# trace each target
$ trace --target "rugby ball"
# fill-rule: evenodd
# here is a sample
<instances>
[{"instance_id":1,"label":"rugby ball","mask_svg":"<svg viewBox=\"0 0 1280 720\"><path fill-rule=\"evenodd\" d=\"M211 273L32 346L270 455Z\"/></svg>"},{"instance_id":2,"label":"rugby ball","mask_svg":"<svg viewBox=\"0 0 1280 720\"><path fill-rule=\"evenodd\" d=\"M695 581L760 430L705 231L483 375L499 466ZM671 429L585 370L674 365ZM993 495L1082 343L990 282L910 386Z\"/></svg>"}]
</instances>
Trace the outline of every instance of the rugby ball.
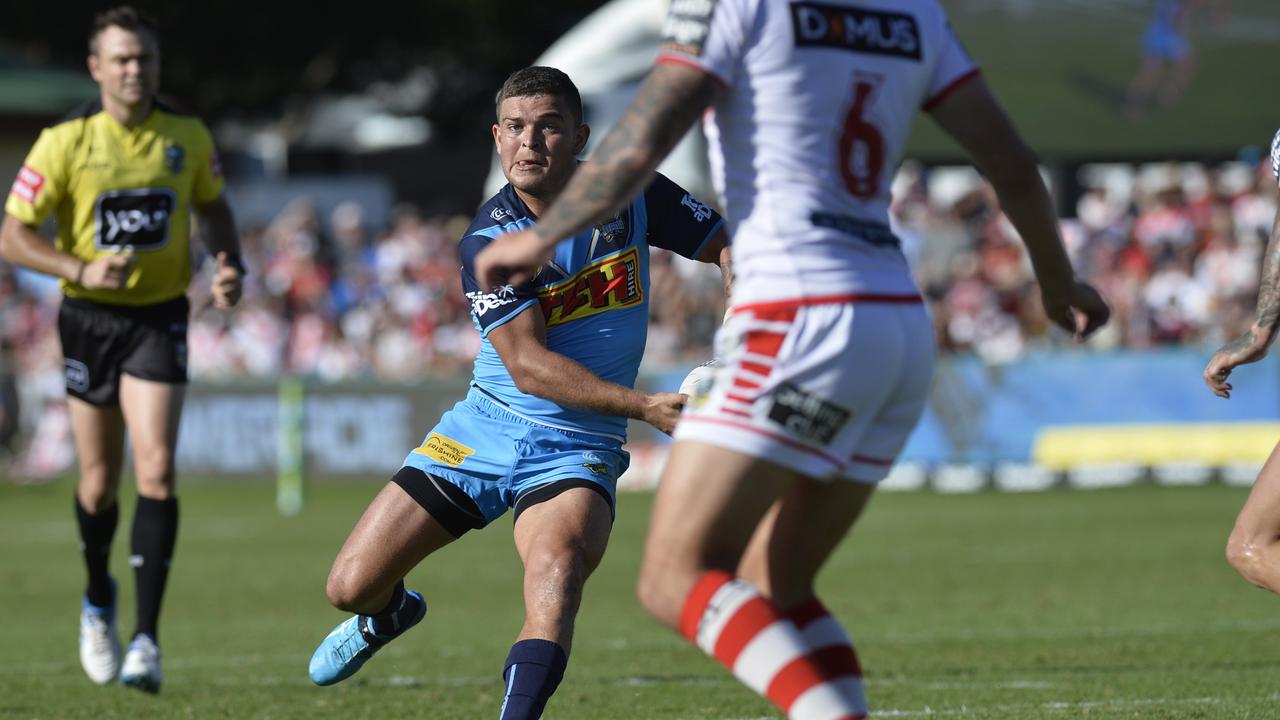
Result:
<instances>
[{"instance_id":1,"label":"rugby ball","mask_svg":"<svg viewBox=\"0 0 1280 720\"><path fill-rule=\"evenodd\" d=\"M695 406L701 404L710 393L716 374L722 363L714 358L695 367L681 382L678 392L688 396L687 405Z\"/></svg>"}]
</instances>

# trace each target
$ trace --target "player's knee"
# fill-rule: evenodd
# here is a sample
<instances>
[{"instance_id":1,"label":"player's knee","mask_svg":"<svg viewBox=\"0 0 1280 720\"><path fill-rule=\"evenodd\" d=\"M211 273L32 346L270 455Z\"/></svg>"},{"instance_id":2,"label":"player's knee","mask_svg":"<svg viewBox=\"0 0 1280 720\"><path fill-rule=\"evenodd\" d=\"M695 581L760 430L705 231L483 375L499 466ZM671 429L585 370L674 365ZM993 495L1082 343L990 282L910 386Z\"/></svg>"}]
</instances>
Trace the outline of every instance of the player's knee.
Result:
<instances>
[{"instance_id":1,"label":"player's knee","mask_svg":"<svg viewBox=\"0 0 1280 720\"><path fill-rule=\"evenodd\" d=\"M662 573L652 570L647 562L640 572L636 587L636 596L643 609L656 619L668 625L674 626L675 620L678 616L681 609L682 600L672 598Z\"/></svg>"},{"instance_id":2,"label":"player's knee","mask_svg":"<svg viewBox=\"0 0 1280 720\"><path fill-rule=\"evenodd\" d=\"M351 572L348 563L335 562L326 582L326 597L333 607L346 612L361 612L366 598L365 588L357 581L355 573Z\"/></svg>"},{"instance_id":3,"label":"player's knee","mask_svg":"<svg viewBox=\"0 0 1280 720\"><path fill-rule=\"evenodd\" d=\"M173 453L170 448L157 447L135 453L135 468L139 489L149 497L164 499L172 493L175 474Z\"/></svg>"},{"instance_id":4,"label":"player's knee","mask_svg":"<svg viewBox=\"0 0 1280 720\"><path fill-rule=\"evenodd\" d=\"M570 546L560 546L536 550L526 558L526 575L533 585L545 588L562 596L575 595L581 592L589 574L588 564L583 549Z\"/></svg>"},{"instance_id":5,"label":"player's knee","mask_svg":"<svg viewBox=\"0 0 1280 720\"><path fill-rule=\"evenodd\" d=\"M1258 539L1237 527L1229 536L1226 547L1226 558L1228 563L1240 574L1253 583L1261 562L1261 554Z\"/></svg>"},{"instance_id":6,"label":"player's knee","mask_svg":"<svg viewBox=\"0 0 1280 720\"><path fill-rule=\"evenodd\" d=\"M90 514L96 514L111 507L117 500L117 489L116 484L111 482L103 475L93 478L87 477L82 473L81 481L77 491L77 498L84 510Z\"/></svg>"}]
</instances>

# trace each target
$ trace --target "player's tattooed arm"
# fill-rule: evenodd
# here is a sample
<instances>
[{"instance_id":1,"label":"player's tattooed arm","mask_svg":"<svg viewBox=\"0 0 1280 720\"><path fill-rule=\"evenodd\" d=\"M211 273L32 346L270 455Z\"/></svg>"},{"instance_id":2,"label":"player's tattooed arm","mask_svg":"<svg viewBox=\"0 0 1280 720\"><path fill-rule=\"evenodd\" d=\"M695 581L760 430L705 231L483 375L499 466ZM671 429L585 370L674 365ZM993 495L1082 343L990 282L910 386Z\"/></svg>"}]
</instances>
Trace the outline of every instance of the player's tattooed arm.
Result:
<instances>
[{"instance_id":1,"label":"player's tattooed arm","mask_svg":"<svg viewBox=\"0 0 1280 720\"><path fill-rule=\"evenodd\" d=\"M548 247L561 238L568 237L610 214L643 189L662 160L675 146L701 114L715 99L721 88L718 81L705 72L681 64L661 63L652 70L620 121L613 127L593 153L589 161L581 165L571 181L545 216L539 218L535 231Z\"/></svg>"},{"instance_id":2,"label":"player's tattooed arm","mask_svg":"<svg viewBox=\"0 0 1280 720\"><path fill-rule=\"evenodd\" d=\"M1265 357L1280 328L1280 212L1277 217L1265 252L1254 324L1241 335L1220 348L1211 359L1203 374L1204 381L1215 394L1225 398L1229 397L1232 387L1227 381L1233 369L1238 366L1258 361Z\"/></svg>"}]
</instances>

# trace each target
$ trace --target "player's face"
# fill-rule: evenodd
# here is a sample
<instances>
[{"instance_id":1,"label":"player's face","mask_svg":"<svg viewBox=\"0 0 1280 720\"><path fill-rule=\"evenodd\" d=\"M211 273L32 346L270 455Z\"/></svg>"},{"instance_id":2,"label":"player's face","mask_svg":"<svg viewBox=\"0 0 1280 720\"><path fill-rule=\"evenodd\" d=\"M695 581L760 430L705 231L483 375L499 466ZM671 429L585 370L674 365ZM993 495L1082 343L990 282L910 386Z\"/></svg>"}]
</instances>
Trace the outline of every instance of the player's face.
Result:
<instances>
[{"instance_id":1,"label":"player's face","mask_svg":"<svg viewBox=\"0 0 1280 720\"><path fill-rule=\"evenodd\" d=\"M584 149L589 131L586 125L577 125L568 105L563 99L548 94L506 98L498 110L498 123L493 126L494 139L505 177L511 185L521 192L549 202L565 185L576 167L576 156Z\"/></svg>"},{"instance_id":2,"label":"player's face","mask_svg":"<svg viewBox=\"0 0 1280 720\"><path fill-rule=\"evenodd\" d=\"M134 107L150 101L158 88L159 72L159 52L155 38L147 31L136 32L115 26L108 26L96 37L96 51L87 58L91 76L99 84L104 95L113 101L127 107Z\"/></svg>"}]
</instances>

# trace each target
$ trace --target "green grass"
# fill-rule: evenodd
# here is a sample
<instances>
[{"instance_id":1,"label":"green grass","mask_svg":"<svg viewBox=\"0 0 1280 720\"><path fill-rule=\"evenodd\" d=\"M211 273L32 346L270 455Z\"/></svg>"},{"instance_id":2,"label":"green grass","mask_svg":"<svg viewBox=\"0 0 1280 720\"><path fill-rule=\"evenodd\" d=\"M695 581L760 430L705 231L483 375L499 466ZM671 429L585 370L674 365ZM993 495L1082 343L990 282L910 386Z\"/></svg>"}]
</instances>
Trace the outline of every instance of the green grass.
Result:
<instances>
[{"instance_id":1,"label":"green grass","mask_svg":"<svg viewBox=\"0 0 1280 720\"><path fill-rule=\"evenodd\" d=\"M1248 587L1222 562L1222 543L1245 491L1228 487L1136 489L1015 495L882 494L822 578L821 593L857 636L873 707L884 717L1001 718L1273 718L1280 715L1274 680L1280 670L1280 599ZM409 579L432 603L425 624L383 651L357 678L334 688L315 688L304 671L312 648L342 616L326 605L322 589L329 562L376 486L372 484L312 487L304 515L292 519L275 515L271 487L194 481L185 483L179 549L162 626L166 682L158 698L88 683L76 660L76 617L82 577L73 531L70 482L40 487L0 486L0 622L7 651L0 661L0 718L496 718L502 661L521 620L518 568L506 519L429 559ZM588 588L572 663L547 718L768 718L777 714L711 662L647 620L631 596L650 496L625 495L611 550ZM114 557L116 575L126 577L127 522L122 522ZM132 608L131 582L121 582L124 608Z\"/></svg>"},{"instance_id":2,"label":"green grass","mask_svg":"<svg viewBox=\"0 0 1280 720\"><path fill-rule=\"evenodd\" d=\"M1275 38L1280 29L1280 5L1273 0L1232 0L1226 21L1213 23L1211 14L1198 14L1191 35L1198 65L1184 98L1172 109L1156 109L1140 119L1127 119L1121 110L1126 91L1139 63L1150 3L1123 3L1112 0L1024 3L1025 13L1009 12L1003 3L954 0L943 2L957 33L1033 148L1049 157L1113 158L1229 156L1245 145L1266 146L1276 128L1275 104L1256 100L1261 88L1280 84L1280 66L1275 61ZM959 149L929 120L917 121L908 155L938 158L962 158Z\"/></svg>"}]
</instances>

